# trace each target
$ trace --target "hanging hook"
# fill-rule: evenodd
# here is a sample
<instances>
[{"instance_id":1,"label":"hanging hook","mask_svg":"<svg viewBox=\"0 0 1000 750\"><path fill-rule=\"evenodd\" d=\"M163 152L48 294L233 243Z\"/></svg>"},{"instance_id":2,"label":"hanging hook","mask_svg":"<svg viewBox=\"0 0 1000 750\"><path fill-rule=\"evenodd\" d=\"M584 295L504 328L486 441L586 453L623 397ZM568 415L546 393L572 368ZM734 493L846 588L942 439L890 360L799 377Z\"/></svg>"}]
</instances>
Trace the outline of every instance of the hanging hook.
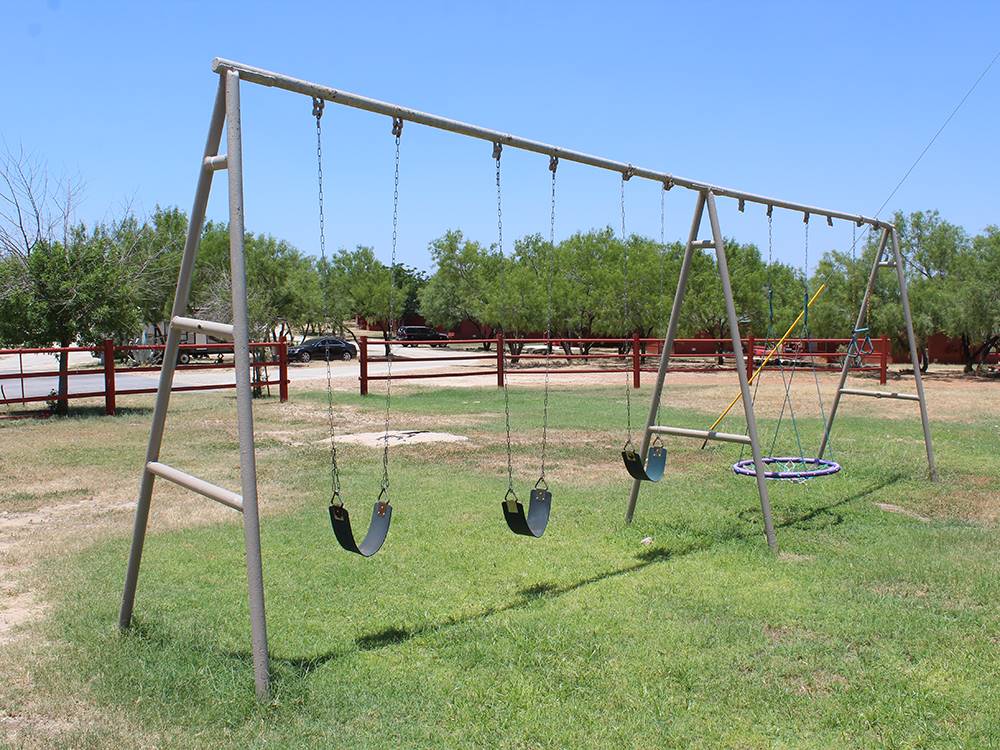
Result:
<instances>
[{"instance_id":1,"label":"hanging hook","mask_svg":"<svg viewBox=\"0 0 1000 750\"><path fill-rule=\"evenodd\" d=\"M630 163L622 174L622 181L629 181L635 174L635 169Z\"/></svg>"},{"instance_id":2,"label":"hanging hook","mask_svg":"<svg viewBox=\"0 0 1000 750\"><path fill-rule=\"evenodd\" d=\"M558 156L554 155L550 155L549 166L549 170L554 174L557 170L559 160Z\"/></svg>"},{"instance_id":3,"label":"hanging hook","mask_svg":"<svg viewBox=\"0 0 1000 750\"><path fill-rule=\"evenodd\" d=\"M312 114L318 121L322 116L325 106L325 102L323 99L316 97L312 97Z\"/></svg>"},{"instance_id":4,"label":"hanging hook","mask_svg":"<svg viewBox=\"0 0 1000 750\"><path fill-rule=\"evenodd\" d=\"M808 224L810 220L810 213L808 212L804 212L803 215L803 223Z\"/></svg>"},{"instance_id":5,"label":"hanging hook","mask_svg":"<svg viewBox=\"0 0 1000 750\"><path fill-rule=\"evenodd\" d=\"M674 183L673 179L668 177L664 180L663 185L663 191L670 191L674 187Z\"/></svg>"},{"instance_id":6,"label":"hanging hook","mask_svg":"<svg viewBox=\"0 0 1000 750\"><path fill-rule=\"evenodd\" d=\"M502 144L499 142L493 142L493 150L492 157L494 160L498 160L501 158L502 148Z\"/></svg>"},{"instance_id":7,"label":"hanging hook","mask_svg":"<svg viewBox=\"0 0 1000 750\"><path fill-rule=\"evenodd\" d=\"M769 204L767 206L766 214L769 219L772 218L773 212L773 205Z\"/></svg>"},{"instance_id":8,"label":"hanging hook","mask_svg":"<svg viewBox=\"0 0 1000 750\"><path fill-rule=\"evenodd\" d=\"M827 215L827 224L829 227L833 227L833 220L832 216Z\"/></svg>"},{"instance_id":9,"label":"hanging hook","mask_svg":"<svg viewBox=\"0 0 1000 750\"><path fill-rule=\"evenodd\" d=\"M745 199L741 197L741 198L738 199L738 212L743 213L745 209Z\"/></svg>"},{"instance_id":10,"label":"hanging hook","mask_svg":"<svg viewBox=\"0 0 1000 750\"><path fill-rule=\"evenodd\" d=\"M392 135L397 138L401 137L404 120L400 117L393 116L392 121Z\"/></svg>"}]
</instances>

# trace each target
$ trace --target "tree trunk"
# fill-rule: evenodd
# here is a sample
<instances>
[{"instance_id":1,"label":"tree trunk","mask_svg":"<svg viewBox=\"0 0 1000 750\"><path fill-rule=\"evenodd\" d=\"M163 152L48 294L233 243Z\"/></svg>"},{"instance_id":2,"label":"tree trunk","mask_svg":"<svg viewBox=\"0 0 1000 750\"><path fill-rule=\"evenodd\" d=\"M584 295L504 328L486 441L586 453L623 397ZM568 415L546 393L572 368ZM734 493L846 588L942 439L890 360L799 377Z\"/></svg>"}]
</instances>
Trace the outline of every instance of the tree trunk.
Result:
<instances>
[{"instance_id":1,"label":"tree trunk","mask_svg":"<svg viewBox=\"0 0 1000 750\"><path fill-rule=\"evenodd\" d=\"M981 373L985 365L985 361L991 351L1000 341L1000 337L993 336L987 339L977 353L976 360L976 368L977 372Z\"/></svg>"},{"instance_id":2,"label":"tree trunk","mask_svg":"<svg viewBox=\"0 0 1000 750\"><path fill-rule=\"evenodd\" d=\"M962 353L964 364L963 372L966 374L972 373L974 369L974 360L971 348L971 344L968 334L963 333L961 337Z\"/></svg>"},{"instance_id":3,"label":"tree trunk","mask_svg":"<svg viewBox=\"0 0 1000 750\"><path fill-rule=\"evenodd\" d=\"M56 415L65 416L68 412L68 376L69 352L65 351L60 351L59 357L58 398L56 402ZM60 341L60 346L65 348L70 346L72 342L65 340Z\"/></svg>"}]
</instances>

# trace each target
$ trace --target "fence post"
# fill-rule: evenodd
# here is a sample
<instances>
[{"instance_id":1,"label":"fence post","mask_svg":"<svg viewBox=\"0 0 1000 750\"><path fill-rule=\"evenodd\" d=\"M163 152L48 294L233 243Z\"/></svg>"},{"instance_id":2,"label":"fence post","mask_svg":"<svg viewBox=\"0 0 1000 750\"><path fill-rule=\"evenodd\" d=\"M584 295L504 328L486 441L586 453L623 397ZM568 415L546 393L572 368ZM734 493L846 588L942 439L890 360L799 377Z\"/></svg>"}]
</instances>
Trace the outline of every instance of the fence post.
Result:
<instances>
[{"instance_id":1,"label":"fence post","mask_svg":"<svg viewBox=\"0 0 1000 750\"><path fill-rule=\"evenodd\" d=\"M497 333L495 343L497 358L497 387L502 388L504 384L505 372L504 338L502 333Z\"/></svg>"},{"instance_id":2,"label":"fence post","mask_svg":"<svg viewBox=\"0 0 1000 750\"><path fill-rule=\"evenodd\" d=\"M279 401L283 403L288 401L288 368L287 341L283 336L278 344L279 383Z\"/></svg>"},{"instance_id":3,"label":"fence post","mask_svg":"<svg viewBox=\"0 0 1000 750\"><path fill-rule=\"evenodd\" d=\"M360 388L360 395L364 396L368 395L368 336L361 336L359 342Z\"/></svg>"},{"instance_id":4,"label":"fence post","mask_svg":"<svg viewBox=\"0 0 1000 750\"><path fill-rule=\"evenodd\" d=\"M633 381L633 388L636 389L640 388L641 376L641 363L640 342L639 333L634 331L632 338L632 359Z\"/></svg>"},{"instance_id":5,"label":"fence post","mask_svg":"<svg viewBox=\"0 0 1000 750\"><path fill-rule=\"evenodd\" d=\"M109 339L105 339L103 343L104 376L105 384L105 409L106 415L116 415L115 369L115 348L113 340Z\"/></svg>"},{"instance_id":6,"label":"fence post","mask_svg":"<svg viewBox=\"0 0 1000 750\"><path fill-rule=\"evenodd\" d=\"M883 335L880 340L880 384L885 385L887 382L887 370L889 351L889 340L887 336Z\"/></svg>"},{"instance_id":7,"label":"fence post","mask_svg":"<svg viewBox=\"0 0 1000 750\"><path fill-rule=\"evenodd\" d=\"M753 379L754 365L754 352L755 340L753 336L749 335L746 342L746 363L745 361L748 383Z\"/></svg>"}]
</instances>

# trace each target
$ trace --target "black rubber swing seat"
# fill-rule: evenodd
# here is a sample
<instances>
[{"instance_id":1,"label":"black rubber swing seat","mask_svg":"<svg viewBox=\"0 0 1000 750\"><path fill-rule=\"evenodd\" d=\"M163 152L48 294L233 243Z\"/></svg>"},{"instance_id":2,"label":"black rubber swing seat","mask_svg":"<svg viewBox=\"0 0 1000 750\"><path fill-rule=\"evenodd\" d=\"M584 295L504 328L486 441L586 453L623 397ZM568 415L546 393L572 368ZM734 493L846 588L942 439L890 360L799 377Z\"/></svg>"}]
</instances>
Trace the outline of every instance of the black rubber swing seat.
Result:
<instances>
[{"instance_id":1,"label":"black rubber swing seat","mask_svg":"<svg viewBox=\"0 0 1000 750\"><path fill-rule=\"evenodd\" d=\"M662 445L654 445L649 448L645 464L638 453L634 448L627 448L622 451L622 458L628 472L635 480L656 482L660 481L664 475L667 455L666 448Z\"/></svg>"},{"instance_id":2,"label":"black rubber swing seat","mask_svg":"<svg viewBox=\"0 0 1000 750\"><path fill-rule=\"evenodd\" d=\"M537 487L530 492L529 509L526 515L523 505L511 490L501 504L506 522L511 531L516 534L538 538L543 535L550 517L552 495L548 489Z\"/></svg>"},{"instance_id":3,"label":"black rubber swing seat","mask_svg":"<svg viewBox=\"0 0 1000 750\"><path fill-rule=\"evenodd\" d=\"M392 512L390 504L381 500L375 502L370 523L366 535L359 545L356 541L352 529L349 512L343 505L331 504L329 510L332 527L338 543L346 550L360 555L367 558L378 552L385 542L389 529Z\"/></svg>"}]
</instances>

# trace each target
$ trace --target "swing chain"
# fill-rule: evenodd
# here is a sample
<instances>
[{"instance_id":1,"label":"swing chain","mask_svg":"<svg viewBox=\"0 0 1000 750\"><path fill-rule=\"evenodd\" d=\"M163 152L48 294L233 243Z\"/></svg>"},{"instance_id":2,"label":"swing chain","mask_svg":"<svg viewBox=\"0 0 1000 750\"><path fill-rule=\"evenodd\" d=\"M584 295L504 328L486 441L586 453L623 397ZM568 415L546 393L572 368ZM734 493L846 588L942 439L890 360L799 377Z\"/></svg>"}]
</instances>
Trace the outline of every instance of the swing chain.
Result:
<instances>
[{"instance_id":1,"label":"swing chain","mask_svg":"<svg viewBox=\"0 0 1000 750\"><path fill-rule=\"evenodd\" d=\"M620 199L621 233L623 256L623 314L626 336L628 335L630 315L628 287L629 281L628 277L629 261L628 244L626 234L626 217L625 184L632 177L634 172L630 164L623 174L620 184ZM631 401L630 397L631 381L631 368L623 368L625 375L625 390L627 439L624 447L627 451L633 445L631 421Z\"/></svg>"},{"instance_id":2,"label":"swing chain","mask_svg":"<svg viewBox=\"0 0 1000 750\"><path fill-rule=\"evenodd\" d=\"M403 126L403 119L393 116L392 132L395 147L391 255L389 270L388 310L387 315L388 330L387 335L387 369L383 448L383 470L379 503L389 504L388 493L390 483L389 470L389 434L391 409L392 355L391 346L394 324L394 301L395 279L398 232L398 209L401 137Z\"/></svg>"},{"instance_id":3,"label":"swing chain","mask_svg":"<svg viewBox=\"0 0 1000 750\"><path fill-rule=\"evenodd\" d=\"M511 425L508 383L505 365L503 371L503 394L505 418L507 485L507 491L505 495L505 502L511 507L517 500L513 485L513 471ZM501 168L502 145L497 141L493 146L493 158L495 162L495 179L497 199L497 214L498 242L501 282L501 288L503 288L503 277L505 273L505 259L503 247ZM503 350L497 352L498 357L507 357Z\"/></svg>"},{"instance_id":4,"label":"swing chain","mask_svg":"<svg viewBox=\"0 0 1000 750\"><path fill-rule=\"evenodd\" d=\"M337 458L336 436L331 365L327 351L326 362L326 375L328 428L330 443L331 505L343 507L341 495L341 483ZM323 175L322 162L322 134L321 119L325 104L322 99L312 98L312 113L316 120L318 201L319 225L321 258L325 260L325 231ZM329 319L328 301L324 293L324 318Z\"/></svg>"},{"instance_id":5,"label":"swing chain","mask_svg":"<svg viewBox=\"0 0 1000 750\"><path fill-rule=\"evenodd\" d=\"M546 352L543 399L543 416L540 465L540 476L535 486L537 490L541 485L547 490L547 483L545 479L546 470L547 432L549 408L551 359L552 351L553 287L555 248L554 239L556 212L556 178L558 163L558 157L550 156L549 168L551 176L550 224L549 243L546 249L547 258L545 266L546 280Z\"/></svg>"}]
</instances>

